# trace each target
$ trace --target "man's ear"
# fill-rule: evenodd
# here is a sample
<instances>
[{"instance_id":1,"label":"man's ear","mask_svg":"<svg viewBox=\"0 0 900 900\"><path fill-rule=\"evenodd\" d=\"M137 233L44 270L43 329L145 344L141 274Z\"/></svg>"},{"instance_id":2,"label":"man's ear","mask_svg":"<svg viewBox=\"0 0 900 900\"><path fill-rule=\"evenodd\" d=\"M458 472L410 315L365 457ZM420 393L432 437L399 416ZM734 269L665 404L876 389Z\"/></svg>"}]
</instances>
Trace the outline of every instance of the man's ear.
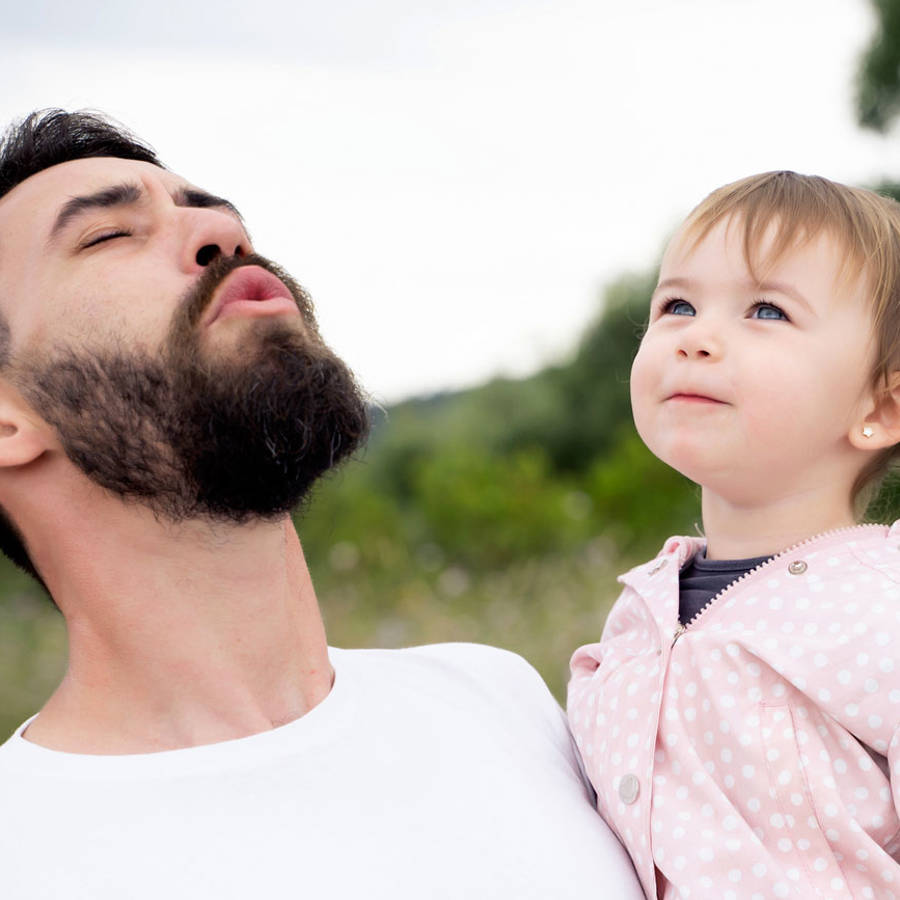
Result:
<instances>
[{"instance_id":1,"label":"man's ear","mask_svg":"<svg viewBox=\"0 0 900 900\"><path fill-rule=\"evenodd\" d=\"M49 448L52 442L52 431L49 425L36 414L12 385L0 378L0 468L13 467L27 464L37 459Z\"/></svg>"},{"instance_id":2,"label":"man's ear","mask_svg":"<svg viewBox=\"0 0 900 900\"><path fill-rule=\"evenodd\" d=\"M900 370L890 373L887 383L874 392L868 413L852 427L848 436L852 445L863 450L881 450L900 443Z\"/></svg>"}]
</instances>

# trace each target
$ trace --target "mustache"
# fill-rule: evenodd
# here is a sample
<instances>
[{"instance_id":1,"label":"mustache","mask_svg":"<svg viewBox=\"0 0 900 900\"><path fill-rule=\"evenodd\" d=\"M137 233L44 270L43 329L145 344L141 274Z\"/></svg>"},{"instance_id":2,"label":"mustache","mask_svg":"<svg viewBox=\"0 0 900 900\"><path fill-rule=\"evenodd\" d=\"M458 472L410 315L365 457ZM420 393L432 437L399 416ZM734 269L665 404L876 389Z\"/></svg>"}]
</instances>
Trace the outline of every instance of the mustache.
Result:
<instances>
[{"instance_id":1,"label":"mustache","mask_svg":"<svg viewBox=\"0 0 900 900\"><path fill-rule=\"evenodd\" d=\"M234 271L245 266L257 266L266 270L276 277L288 288L306 323L315 331L315 324L312 301L308 293L282 268L267 258L255 253L239 256L228 256L220 254L209 263L192 287L188 289L179 301L176 320L173 324L177 330L185 329L190 330L195 327L212 301L214 294L223 281Z\"/></svg>"}]
</instances>

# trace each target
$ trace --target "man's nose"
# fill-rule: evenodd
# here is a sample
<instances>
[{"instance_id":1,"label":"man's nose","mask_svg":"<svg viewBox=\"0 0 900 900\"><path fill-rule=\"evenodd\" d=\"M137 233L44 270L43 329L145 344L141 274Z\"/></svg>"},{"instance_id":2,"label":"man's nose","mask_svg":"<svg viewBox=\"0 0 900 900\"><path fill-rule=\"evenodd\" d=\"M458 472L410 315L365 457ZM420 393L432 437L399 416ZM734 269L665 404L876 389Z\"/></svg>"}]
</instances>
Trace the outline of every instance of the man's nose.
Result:
<instances>
[{"instance_id":1,"label":"man's nose","mask_svg":"<svg viewBox=\"0 0 900 900\"><path fill-rule=\"evenodd\" d=\"M196 271L206 267L219 256L243 256L253 251L244 229L238 220L229 213L223 211L207 209L190 210L186 224L187 232L183 247L183 264L188 271Z\"/></svg>"},{"instance_id":2,"label":"man's nose","mask_svg":"<svg viewBox=\"0 0 900 900\"><path fill-rule=\"evenodd\" d=\"M198 249L194 259L198 265L205 267L209 265L212 261L223 253L223 251L219 244L206 244ZM241 246L237 245L234 249L232 255L243 255Z\"/></svg>"}]
</instances>

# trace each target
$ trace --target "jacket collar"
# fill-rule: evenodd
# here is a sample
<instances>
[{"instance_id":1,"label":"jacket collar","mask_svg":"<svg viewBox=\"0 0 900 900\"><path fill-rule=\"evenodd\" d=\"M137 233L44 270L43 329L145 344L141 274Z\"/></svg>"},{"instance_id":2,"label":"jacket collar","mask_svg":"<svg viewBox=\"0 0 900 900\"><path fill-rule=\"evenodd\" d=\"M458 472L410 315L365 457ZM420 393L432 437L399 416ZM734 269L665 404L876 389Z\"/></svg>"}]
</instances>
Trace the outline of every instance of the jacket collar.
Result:
<instances>
[{"instance_id":1,"label":"jacket collar","mask_svg":"<svg viewBox=\"0 0 900 900\"><path fill-rule=\"evenodd\" d=\"M706 547L706 541L703 537L680 536L673 536L668 539L655 557L647 562L635 567L618 577L619 582L639 590L638 585L650 579L658 578L659 573L666 567L676 575L687 562Z\"/></svg>"},{"instance_id":2,"label":"jacket collar","mask_svg":"<svg viewBox=\"0 0 900 900\"><path fill-rule=\"evenodd\" d=\"M667 540L655 558L630 570L619 577L619 582L629 587L646 600L654 600L648 605L661 627L666 628L678 620L679 574L684 565L695 555L706 547L706 541L703 537L685 536L674 536ZM846 545L849 541L856 544L864 539L873 539L878 543L883 543L885 539L900 540L900 520L896 520L891 526L865 525L833 531L814 536L775 555L820 551L834 545Z\"/></svg>"},{"instance_id":3,"label":"jacket collar","mask_svg":"<svg viewBox=\"0 0 900 900\"><path fill-rule=\"evenodd\" d=\"M699 537L677 536L668 539L657 556L648 562L632 569L619 577L619 581L629 587L645 600L652 616L661 630L671 629L678 620L679 590L679 574L683 565L707 545L705 540Z\"/></svg>"}]
</instances>

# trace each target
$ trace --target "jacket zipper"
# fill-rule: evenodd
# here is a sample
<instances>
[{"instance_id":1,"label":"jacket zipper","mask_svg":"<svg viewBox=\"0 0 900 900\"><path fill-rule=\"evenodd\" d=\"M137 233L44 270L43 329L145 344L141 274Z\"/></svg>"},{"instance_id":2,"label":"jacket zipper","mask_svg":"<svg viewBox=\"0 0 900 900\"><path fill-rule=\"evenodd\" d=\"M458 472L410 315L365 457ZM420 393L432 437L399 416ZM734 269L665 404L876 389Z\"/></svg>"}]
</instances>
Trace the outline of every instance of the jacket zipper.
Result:
<instances>
[{"instance_id":1,"label":"jacket zipper","mask_svg":"<svg viewBox=\"0 0 900 900\"><path fill-rule=\"evenodd\" d=\"M795 544L778 553L768 560L756 566L729 584L713 597L685 624L679 623L673 634L670 649L674 646L681 636L690 628L696 625L697 621L722 597L745 580L765 568L775 563L787 555L794 553L810 544L827 537L831 537L846 532L885 527L877 524L848 526L835 529L817 534Z\"/></svg>"}]
</instances>

